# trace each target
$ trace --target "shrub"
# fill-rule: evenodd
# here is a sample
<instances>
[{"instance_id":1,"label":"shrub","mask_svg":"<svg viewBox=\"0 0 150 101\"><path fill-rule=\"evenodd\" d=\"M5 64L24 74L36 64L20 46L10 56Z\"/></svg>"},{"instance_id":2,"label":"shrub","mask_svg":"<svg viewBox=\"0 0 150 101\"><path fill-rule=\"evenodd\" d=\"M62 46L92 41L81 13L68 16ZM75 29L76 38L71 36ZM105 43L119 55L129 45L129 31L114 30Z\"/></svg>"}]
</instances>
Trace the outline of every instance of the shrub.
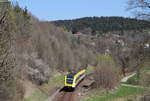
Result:
<instances>
[{"instance_id":1,"label":"shrub","mask_svg":"<svg viewBox=\"0 0 150 101\"><path fill-rule=\"evenodd\" d=\"M150 86L150 73L149 72L147 73L142 73L140 77L140 83L145 86Z\"/></svg>"},{"instance_id":2,"label":"shrub","mask_svg":"<svg viewBox=\"0 0 150 101\"><path fill-rule=\"evenodd\" d=\"M97 64L96 70L94 74L95 74L94 76L96 84L96 87L101 87L111 89L115 87L118 83L118 71L116 67L115 66L113 59L112 60L111 56L107 55L99 55L98 60L98 66Z\"/></svg>"}]
</instances>

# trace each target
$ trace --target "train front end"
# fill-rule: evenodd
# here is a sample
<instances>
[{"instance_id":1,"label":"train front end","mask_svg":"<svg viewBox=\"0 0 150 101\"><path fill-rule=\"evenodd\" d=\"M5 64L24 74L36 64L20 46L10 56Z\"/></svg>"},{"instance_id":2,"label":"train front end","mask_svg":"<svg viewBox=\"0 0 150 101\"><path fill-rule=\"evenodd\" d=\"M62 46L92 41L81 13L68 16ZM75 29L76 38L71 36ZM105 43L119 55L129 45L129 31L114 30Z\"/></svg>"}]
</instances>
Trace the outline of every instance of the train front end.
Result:
<instances>
[{"instance_id":1,"label":"train front end","mask_svg":"<svg viewBox=\"0 0 150 101\"><path fill-rule=\"evenodd\" d=\"M65 77L65 83L64 83L66 88L75 88L75 84L74 75L73 73L68 73Z\"/></svg>"}]
</instances>

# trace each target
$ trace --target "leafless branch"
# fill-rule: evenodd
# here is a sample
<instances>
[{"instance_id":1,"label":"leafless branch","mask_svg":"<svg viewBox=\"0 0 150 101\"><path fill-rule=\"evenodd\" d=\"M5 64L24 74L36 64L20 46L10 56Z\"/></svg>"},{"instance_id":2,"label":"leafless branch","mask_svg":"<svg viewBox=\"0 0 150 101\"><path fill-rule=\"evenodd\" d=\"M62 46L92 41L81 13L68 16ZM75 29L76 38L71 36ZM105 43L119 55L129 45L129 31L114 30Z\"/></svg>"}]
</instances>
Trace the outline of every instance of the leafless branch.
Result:
<instances>
[{"instance_id":1,"label":"leafless branch","mask_svg":"<svg viewBox=\"0 0 150 101\"><path fill-rule=\"evenodd\" d=\"M129 5L127 10L134 10L138 12L136 14L135 13L136 17L148 20L150 20L150 0L129 0L128 5Z\"/></svg>"}]
</instances>

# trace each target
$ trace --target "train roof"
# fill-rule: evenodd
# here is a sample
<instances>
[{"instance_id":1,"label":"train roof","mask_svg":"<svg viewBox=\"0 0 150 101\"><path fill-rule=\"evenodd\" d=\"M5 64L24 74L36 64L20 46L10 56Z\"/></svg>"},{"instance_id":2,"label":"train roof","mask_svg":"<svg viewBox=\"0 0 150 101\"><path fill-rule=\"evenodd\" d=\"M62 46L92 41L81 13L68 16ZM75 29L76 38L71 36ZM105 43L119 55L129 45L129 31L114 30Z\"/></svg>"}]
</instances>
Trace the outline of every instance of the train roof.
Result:
<instances>
[{"instance_id":1,"label":"train roof","mask_svg":"<svg viewBox=\"0 0 150 101\"><path fill-rule=\"evenodd\" d=\"M77 72L71 72L67 74L67 77L73 77L80 72L84 70L81 70Z\"/></svg>"},{"instance_id":2,"label":"train roof","mask_svg":"<svg viewBox=\"0 0 150 101\"><path fill-rule=\"evenodd\" d=\"M79 72L71 72L66 75L74 76Z\"/></svg>"}]
</instances>

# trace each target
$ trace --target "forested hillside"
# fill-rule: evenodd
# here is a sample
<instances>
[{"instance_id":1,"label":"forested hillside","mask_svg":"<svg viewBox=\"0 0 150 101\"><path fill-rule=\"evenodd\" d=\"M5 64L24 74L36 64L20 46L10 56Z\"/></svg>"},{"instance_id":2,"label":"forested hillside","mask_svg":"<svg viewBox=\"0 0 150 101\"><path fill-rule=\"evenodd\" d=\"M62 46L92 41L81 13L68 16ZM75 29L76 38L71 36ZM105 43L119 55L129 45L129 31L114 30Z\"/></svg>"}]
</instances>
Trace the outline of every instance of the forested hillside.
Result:
<instances>
[{"instance_id":1,"label":"forested hillside","mask_svg":"<svg viewBox=\"0 0 150 101\"><path fill-rule=\"evenodd\" d=\"M64 28L68 30L68 31L72 31L74 33L80 32L87 33L91 32L93 34L100 34L108 32L117 31L137 30L141 30L150 28L150 22L142 20L128 18L118 17L84 17L86 18L82 18L70 20L61 20L51 22L53 23L57 26L63 27Z\"/></svg>"},{"instance_id":2,"label":"forested hillside","mask_svg":"<svg viewBox=\"0 0 150 101\"><path fill-rule=\"evenodd\" d=\"M89 56L93 54L91 50L84 51L88 49L83 45L77 44L77 40L74 36L67 32L49 23L44 22L40 21L35 17L28 13L28 11L26 8L22 8L17 4L12 4L7 2L5 3L0 3L3 6L0 6L0 101L19 101L23 98L26 93L26 90L23 86L27 83L23 80L29 80L36 85L41 85L48 82L49 78L55 74L55 71L70 71L74 70L75 71L81 68L86 68L88 64L87 64L90 58Z\"/></svg>"},{"instance_id":3,"label":"forested hillside","mask_svg":"<svg viewBox=\"0 0 150 101\"><path fill-rule=\"evenodd\" d=\"M101 100L104 101L116 101L116 99L124 97L122 101L135 101L129 99L134 99L144 91L147 91L142 94L149 94L150 89L143 89L145 86L146 88L150 87L150 61L150 22L142 20L133 19L120 17L89 17L78 19L73 20L55 21L51 22L45 21L41 21L30 13L27 8L22 8L16 3L6 2L4 3L0 3L0 101L48 101L47 98L58 89L61 94L61 89L64 85L64 75L68 72L76 72L82 69L86 69L88 76L89 76L87 85L81 86L83 90L77 92L77 96L81 97L81 101L96 101L92 99L98 96L98 101L99 101L99 96L105 97L109 100ZM124 76L128 75L134 73L135 75L131 80L124 82L130 86L138 85L142 88L142 92L135 89L139 87L134 87L122 86L122 83L120 83L120 79ZM89 85L89 80L91 82Z\"/></svg>"}]
</instances>

